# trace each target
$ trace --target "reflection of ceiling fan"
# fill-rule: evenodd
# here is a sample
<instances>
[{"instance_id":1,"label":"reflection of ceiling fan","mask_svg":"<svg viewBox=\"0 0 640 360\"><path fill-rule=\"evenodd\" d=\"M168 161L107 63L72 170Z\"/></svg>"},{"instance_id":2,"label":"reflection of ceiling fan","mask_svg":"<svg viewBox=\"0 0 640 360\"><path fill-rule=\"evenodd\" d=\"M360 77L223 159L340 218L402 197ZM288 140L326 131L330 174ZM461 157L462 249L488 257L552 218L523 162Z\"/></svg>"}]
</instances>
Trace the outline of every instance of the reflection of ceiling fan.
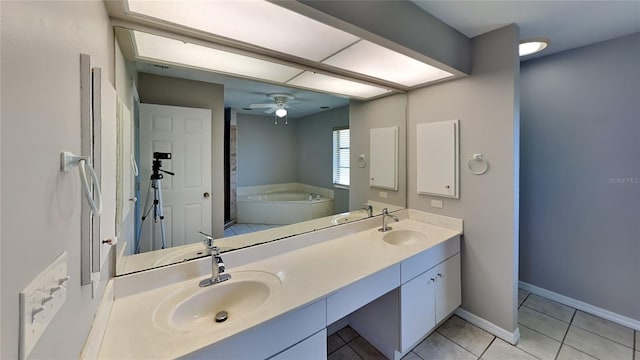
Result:
<instances>
[{"instance_id":1,"label":"reflection of ceiling fan","mask_svg":"<svg viewBox=\"0 0 640 360\"><path fill-rule=\"evenodd\" d=\"M284 117L288 114L286 109L291 107L287 104L287 102L296 98L293 95L284 93L273 93L266 96L274 101L274 103L262 104L250 104L249 107L253 109L258 108L268 108L264 113L270 114L275 112L276 116L280 117Z\"/></svg>"}]
</instances>

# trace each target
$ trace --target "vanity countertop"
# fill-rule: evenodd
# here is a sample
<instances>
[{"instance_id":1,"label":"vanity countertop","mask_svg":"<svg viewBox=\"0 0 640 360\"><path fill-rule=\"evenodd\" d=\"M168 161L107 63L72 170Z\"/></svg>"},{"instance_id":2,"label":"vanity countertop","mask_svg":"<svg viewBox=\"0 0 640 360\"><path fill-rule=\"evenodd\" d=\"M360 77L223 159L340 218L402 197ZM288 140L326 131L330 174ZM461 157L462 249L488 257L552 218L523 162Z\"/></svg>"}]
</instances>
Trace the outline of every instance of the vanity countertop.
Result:
<instances>
[{"instance_id":1,"label":"vanity countertop","mask_svg":"<svg viewBox=\"0 0 640 360\"><path fill-rule=\"evenodd\" d=\"M163 329L155 324L153 319L155 309L166 297L182 288L197 285L205 276L115 299L100 351L99 357L107 359L140 358L176 358L217 342L291 311L303 307L328 296L340 289L427 250L461 234L461 231L433 225L412 219L405 219L391 224L395 230L411 229L426 233L431 241L401 246L390 245L383 241L377 227L346 236L340 237L227 270L230 274L246 271L262 271L277 275L281 282L281 289L273 293L267 304L242 320L226 323L220 329L205 333L173 331Z\"/></svg>"}]
</instances>

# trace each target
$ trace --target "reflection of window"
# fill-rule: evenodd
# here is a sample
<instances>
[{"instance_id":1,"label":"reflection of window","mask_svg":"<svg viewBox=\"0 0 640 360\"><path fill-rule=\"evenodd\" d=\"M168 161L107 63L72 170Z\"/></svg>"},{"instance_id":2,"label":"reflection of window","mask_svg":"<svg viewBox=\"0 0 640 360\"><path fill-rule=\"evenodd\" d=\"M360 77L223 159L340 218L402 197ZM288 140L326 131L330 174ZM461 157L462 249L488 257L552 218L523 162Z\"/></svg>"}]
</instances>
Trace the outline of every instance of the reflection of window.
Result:
<instances>
[{"instance_id":1,"label":"reflection of window","mask_svg":"<svg viewBox=\"0 0 640 360\"><path fill-rule=\"evenodd\" d=\"M350 170L350 137L349 129L333 129L333 181L334 185L343 186L349 186L350 176L349 172Z\"/></svg>"}]
</instances>

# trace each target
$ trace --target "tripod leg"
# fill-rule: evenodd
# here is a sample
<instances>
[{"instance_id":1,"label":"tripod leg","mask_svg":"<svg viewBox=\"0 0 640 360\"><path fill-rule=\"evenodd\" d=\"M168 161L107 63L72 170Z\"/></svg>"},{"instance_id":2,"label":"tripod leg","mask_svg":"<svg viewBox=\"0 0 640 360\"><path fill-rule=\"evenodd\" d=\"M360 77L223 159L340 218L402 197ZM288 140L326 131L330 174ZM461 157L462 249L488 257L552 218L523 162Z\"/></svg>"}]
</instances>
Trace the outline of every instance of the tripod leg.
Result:
<instances>
[{"instance_id":1,"label":"tripod leg","mask_svg":"<svg viewBox=\"0 0 640 360\"><path fill-rule=\"evenodd\" d=\"M166 233L164 219L163 203L162 194L161 184L159 180L155 180L156 182L154 187L155 191L155 196L154 202L155 210L154 208L155 217L156 223L159 216L160 221L161 231L162 249L166 249Z\"/></svg>"},{"instance_id":2,"label":"tripod leg","mask_svg":"<svg viewBox=\"0 0 640 360\"><path fill-rule=\"evenodd\" d=\"M150 182L147 191L144 208L142 206L142 212L141 221L139 225L138 233L136 238L136 242L134 252L136 254L140 253L140 246L142 231L144 224L145 219L147 218L151 210L151 207L149 207L149 203L150 199L152 184L150 180Z\"/></svg>"}]
</instances>

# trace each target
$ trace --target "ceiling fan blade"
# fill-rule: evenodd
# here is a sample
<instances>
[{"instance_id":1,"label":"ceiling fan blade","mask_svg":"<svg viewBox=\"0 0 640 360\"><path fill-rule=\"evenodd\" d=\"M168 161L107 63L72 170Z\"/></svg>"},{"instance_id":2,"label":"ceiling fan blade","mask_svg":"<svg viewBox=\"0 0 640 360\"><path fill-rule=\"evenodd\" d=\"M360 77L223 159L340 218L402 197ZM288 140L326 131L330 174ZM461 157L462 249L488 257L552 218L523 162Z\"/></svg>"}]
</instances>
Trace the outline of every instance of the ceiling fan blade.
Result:
<instances>
[{"instance_id":1,"label":"ceiling fan blade","mask_svg":"<svg viewBox=\"0 0 640 360\"><path fill-rule=\"evenodd\" d=\"M252 108L270 108L276 106L273 104L250 104L249 107Z\"/></svg>"},{"instance_id":2,"label":"ceiling fan blade","mask_svg":"<svg viewBox=\"0 0 640 360\"><path fill-rule=\"evenodd\" d=\"M273 106L272 108L265 111L265 113L270 114L271 114L277 110L277 107Z\"/></svg>"}]
</instances>

